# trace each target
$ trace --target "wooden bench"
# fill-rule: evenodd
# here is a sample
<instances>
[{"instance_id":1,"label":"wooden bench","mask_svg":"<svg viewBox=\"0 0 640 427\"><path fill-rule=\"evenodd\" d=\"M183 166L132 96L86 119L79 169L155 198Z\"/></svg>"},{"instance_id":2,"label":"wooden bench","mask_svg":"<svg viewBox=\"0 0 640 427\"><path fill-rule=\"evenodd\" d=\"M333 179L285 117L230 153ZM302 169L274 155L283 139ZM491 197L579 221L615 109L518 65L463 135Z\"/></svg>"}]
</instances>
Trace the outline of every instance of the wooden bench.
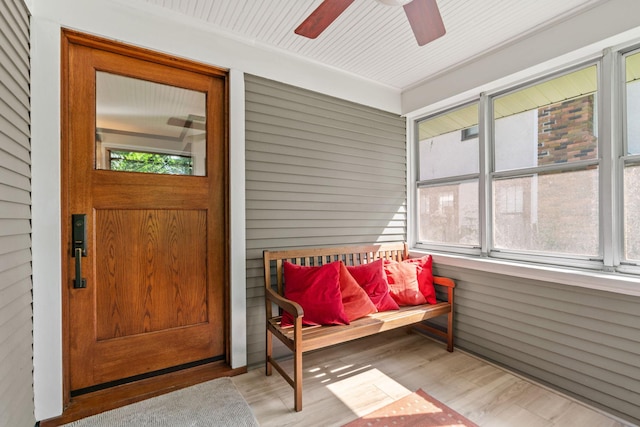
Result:
<instances>
[{"instance_id":1,"label":"wooden bench","mask_svg":"<svg viewBox=\"0 0 640 427\"><path fill-rule=\"evenodd\" d=\"M453 331L453 303L455 283L451 279L434 276L434 282L439 296L445 296L444 301L416 306L403 306L399 309L375 313L353 321L348 325L316 326L302 326L303 309L298 303L284 298L283 262L288 261L297 265L317 266L340 260L348 266L354 266L382 259L401 261L408 258L408 249L405 242L356 246L271 251L265 250L263 254L264 266L266 314L266 375L271 375L273 366L294 389L294 406L296 411L302 411L302 357L303 353L401 327L414 326L444 339L448 350L453 351L454 340ZM289 374L272 355L273 336L283 342L293 353L293 375ZM423 324L424 320L447 315L446 327L442 328ZM281 315L283 310L293 315L293 326L281 327Z\"/></svg>"}]
</instances>

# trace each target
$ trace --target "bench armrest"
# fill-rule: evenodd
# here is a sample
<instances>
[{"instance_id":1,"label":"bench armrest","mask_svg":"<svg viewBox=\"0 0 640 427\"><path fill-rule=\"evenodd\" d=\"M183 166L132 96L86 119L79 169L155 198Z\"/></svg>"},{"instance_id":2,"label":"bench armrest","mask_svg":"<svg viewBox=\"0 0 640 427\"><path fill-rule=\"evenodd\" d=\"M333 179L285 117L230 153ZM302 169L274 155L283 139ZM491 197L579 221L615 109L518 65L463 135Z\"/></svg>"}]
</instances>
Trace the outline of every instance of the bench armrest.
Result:
<instances>
[{"instance_id":1,"label":"bench armrest","mask_svg":"<svg viewBox=\"0 0 640 427\"><path fill-rule=\"evenodd\" d=\"M267 300L275 304L292 315L293 318L301 318L304 314L303 307L302 309L301 305L291 300L287 299L280 295L276 292L270 289L266 289L265 296Z\"/></svg>"},{"instance_id":2,"label":"bench armrest","mask_svg":"<svg viewBox=\"0 0 640 427\"><path fill-rule=\"evenodd\" d=\"M434 285L438 285L444 287L446 291L446 302L453 305L455 282L451 279L446 277L438 276L434 276L433 281Z\"/></svg>"},{"instance_id":3,"label":"bench armrest","mask_svg":"<svg viewBox=\"0 0 640 427\"><path fill-rule=\"evenodd\" d=\"M434 284L452 288L456 287L455 286L455 282L451 279L446 277L438 276L434 276L433 279Z\"/></svg>"}]
</instances>

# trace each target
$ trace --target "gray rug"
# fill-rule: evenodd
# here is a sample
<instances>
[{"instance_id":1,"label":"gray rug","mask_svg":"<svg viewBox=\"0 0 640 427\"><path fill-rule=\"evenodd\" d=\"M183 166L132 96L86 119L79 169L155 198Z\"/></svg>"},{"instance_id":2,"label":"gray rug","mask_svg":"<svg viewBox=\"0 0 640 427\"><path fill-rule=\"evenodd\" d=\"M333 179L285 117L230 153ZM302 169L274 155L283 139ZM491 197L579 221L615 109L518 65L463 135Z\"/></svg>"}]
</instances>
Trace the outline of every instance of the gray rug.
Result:
<instances>
[{"instance_id":1,"label":"gray rug","mask_svg":"<svg viewBox=\"0 0 640 427\"><path fill-rule=\"evenodd\" d=\"M259 426L257 421L251 409L230 378L224 377L135 403L86 418L64 425L70 427L149 427L153 426L180 427L186 426L193 427L218 426L222 427L239 426Z\"/></svg>"}]
</instances>

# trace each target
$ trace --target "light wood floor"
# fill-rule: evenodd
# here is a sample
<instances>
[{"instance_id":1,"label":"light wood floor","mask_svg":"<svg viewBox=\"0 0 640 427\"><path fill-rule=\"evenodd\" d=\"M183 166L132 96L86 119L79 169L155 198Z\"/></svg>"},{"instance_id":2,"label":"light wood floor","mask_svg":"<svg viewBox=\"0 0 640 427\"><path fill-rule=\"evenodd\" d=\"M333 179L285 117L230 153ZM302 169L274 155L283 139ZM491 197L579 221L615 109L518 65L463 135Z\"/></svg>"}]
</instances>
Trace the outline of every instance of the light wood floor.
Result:
<instances>
[{"instance_id":1,"label":"light wood floor","mask_svg":"<svg viewBox=\"0 0 640 427\"><path fill-rule=\"evenodd\" d=\"M417 334L405 334L402 330L386 333L304 355L304 376L303 409L300 413L293 410L293 390L276 371L270 377L264 376L264 368L252 369L248 373L233 377L233 381L250 405L261 426L339 426L371 412L421 388L434 397L481 426L498 427L607 427L630 426L560 394L538 385L456 349L453 353L447 353L443 345Z\"/></svg>"}]
</instances>

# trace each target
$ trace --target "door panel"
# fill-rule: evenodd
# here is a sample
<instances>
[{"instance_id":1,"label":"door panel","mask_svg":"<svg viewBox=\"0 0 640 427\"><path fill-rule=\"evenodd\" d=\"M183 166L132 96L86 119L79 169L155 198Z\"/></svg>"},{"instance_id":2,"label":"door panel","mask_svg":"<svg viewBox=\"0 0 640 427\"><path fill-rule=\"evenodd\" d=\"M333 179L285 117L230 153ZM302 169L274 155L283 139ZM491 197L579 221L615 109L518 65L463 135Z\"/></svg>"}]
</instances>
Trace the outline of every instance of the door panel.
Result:
<instances>
[{"instance_id":1,"label":"door panel","mask_svg":"<svg viewBox=\"0 0 640 427\"><path fill-rule=\"evenodd\" d=\"M228 277L227 216L226 72L206 67L171 59L165 61L125 54L125 48L103 50L101 45L86 45L73 37L67 48L68 58L63 109L63 213L71 220L71 214L87 214L87 255L81 259L86 288L74 289L75 259L71 256L72 238L69 226L65 226L64 293L67 297L69 389L75 391L187 364L216 359L226 360L227 347L227 297ZM106 79L110 82L127 82L124 88L111 85L107 90L96 83L104 73L127 78ZM100 106L100 119L96 113L97 92L111 102ZM203 99L205 114L184 99ZM136 162L159 161L152 169L139 169ZM186 109L165 103L169 97L175 103L186 101ZM172 164L178 157L181 169L176 173ZM194 166L183 166L193 158ZM123 167L121 161L132 162Z\"/></svg>"},{"instance_id":2,"label":"door panel","mask_svg":"<svg viewBox=\"0 0 640 427\"><path fill-rule=\"evenodd\" d=\"M96 317L97 339L102 342L122 337L205 323L209 320L207 311L206 230L206 212L202 210L138 210L113 209L109 210L96 210L96 240L102 243L96 246L96 277L101 278L101 285L96 290Z\"/></svg>"}]
</instances>

